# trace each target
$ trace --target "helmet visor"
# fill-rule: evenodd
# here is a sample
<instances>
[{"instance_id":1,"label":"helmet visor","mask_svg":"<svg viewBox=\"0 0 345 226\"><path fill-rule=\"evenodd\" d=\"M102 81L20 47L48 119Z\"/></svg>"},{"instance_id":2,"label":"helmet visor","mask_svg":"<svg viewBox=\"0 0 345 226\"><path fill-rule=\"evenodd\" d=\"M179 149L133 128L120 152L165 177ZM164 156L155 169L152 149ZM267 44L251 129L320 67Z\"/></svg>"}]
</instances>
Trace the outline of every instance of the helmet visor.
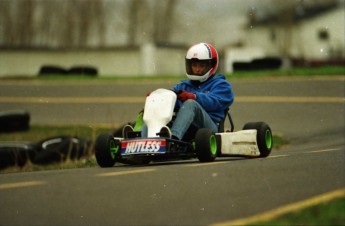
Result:
<instances>
[{"instance_id":1,"label":"helmet visor","mask_svg":"<svg viewBox=\"0 0 345 226\"><path fill-rule=\"evenodd\" d=\"M186 70L187 74L192 75L202 76L206 74L212 67L212 60L200 60L193 58L191 59L186 59Z\"/></svg>"}]
</instances>

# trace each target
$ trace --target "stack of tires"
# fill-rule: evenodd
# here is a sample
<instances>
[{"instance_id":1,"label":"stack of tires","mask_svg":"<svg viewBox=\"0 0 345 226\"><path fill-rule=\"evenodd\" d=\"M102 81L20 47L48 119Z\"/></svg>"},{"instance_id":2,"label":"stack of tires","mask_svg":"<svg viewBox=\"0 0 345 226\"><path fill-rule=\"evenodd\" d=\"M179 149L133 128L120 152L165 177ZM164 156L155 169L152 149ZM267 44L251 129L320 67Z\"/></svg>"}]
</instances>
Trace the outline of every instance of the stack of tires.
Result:
<instances>
[{"instance_id":1,"label":"stack of tires","mask_svg":"<svg viewBox=\"0 0 345 226\"><path fill-rule=\"evenodd\" d=\"M233 67L234 71L248 71L267 70L272 70L279 69L282 67L283 63L282 59L277 57L264 57L266 58L255 59L249 62L235 62L233 63Z\"/></svg>"},{"instance_id":2,"label":"stack of tires","mask_svg":"<svg viewBox=\"0 0 345 226\"><path fill-rule=\"evenodd\" d=\"M32 142L25 142L21 141L11 142L0 142L0 170L8 167L15 166L23 167L29 162L40 165L45 165L49 164L62 162L68 159L75 160L79 159L86 156L90 156L92 149L92 142L88 139L70 136L59 136L45 139L36 143Z\"/></svg>"},{"instance_id":3,"label":"stack of tires","mask_svg":"<svg viewBox=\"0 0 345 226\"><path fill-rule=\"evenodd\" d=\"M34 157L31 161L36 164L49 164L58 162L62 162L68 159L76 160L86 156L90 155L92 150L92 144L91 140L84 138L69 136L59 136L55 137L52 137L41 141L37 143L37 148Z\"/></svg>"},{"instance_id":4,"label":"stack of tires","mask_svg":"<svg viewBox=\"0 0 345 226\"><path fill-rule=\"evenodd\" d=\"M38 142L10 141L0 141L0 169L2 169L13 166L23 167L29 162L36 164L48 164L65 161L67 159L77 160L85 156L91 155L92 149L92 144L91 140L84 138L72 136L65 136L61 136L53 137L44 139ZM30 130L30 115L27 111L18 110L12 111L0 112L0 133L7 133Z\"/></svg>"},{"instance_id":5,"label":"stack of tires","mask_svg":"<svg viewBox=\"0 0 345 226\"><path fill-rule=\"evenodd\" d=\"M22 110L14 110L12 111L4 111L0 112L0 134L1 132L5 132L24 131L29 130L30 115L28 111Z\"/></svg>"},{"instance_id":6,"label":"stack of tires","mask_svg":"<svg viewBox=\"0 0 345 226\"><path fill-rule=\"evenodd\" d=\"M96 67L90 66L80 65L78 66L74 66L68 69L64 68L60 66L52 65L45 65L40 68L38 75L40 76L63 75L75 75L86 76L95 77L98 75L98 71Z\"/></svg>"},{"instance_id":7,"label":"stack of tires","mask_svg":"<svg viewBox=\"0 0 345 226\"><path fill-rule=\"evenodd\" d=\"M12 166L17 166L22 167L27 164L28 161L33 159L35 156L37 148L35 144L34 143L22 142L0 142L0 169L3 169Z\"/></svg>"}]
</instances>

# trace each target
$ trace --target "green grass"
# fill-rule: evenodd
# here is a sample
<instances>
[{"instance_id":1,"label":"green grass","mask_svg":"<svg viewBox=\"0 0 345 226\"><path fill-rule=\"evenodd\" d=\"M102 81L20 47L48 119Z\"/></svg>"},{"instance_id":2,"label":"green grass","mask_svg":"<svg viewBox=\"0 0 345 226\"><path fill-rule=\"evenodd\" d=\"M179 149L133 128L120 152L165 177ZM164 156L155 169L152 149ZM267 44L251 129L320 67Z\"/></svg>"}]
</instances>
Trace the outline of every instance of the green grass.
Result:
<instances>
[{"instance_id":1,"label":"green grass","mask_svg":"<svg viewBox=\"0 0 345 226\"><path fill-rule=\"evenodd\" d=\"M272 225L276 226L277 225L326 225L345 225L345 197L337 199L332 201L313 206L299 211L298 212L290 213L269 221L258 222L250 225L263 225L267 226Z\"/></svg>"},{"instance_id":2,"label":"green grass","mask_svg":"<svg viewBox=\"0 0 345 226\"><path fill-rule=\"evenodd\" d=\"M270 77L298 76L322 76L341 75L345 75L345 67L337 66L325 66L323 67L318 67L310 68L312 67L295 68L284 70L273 70L251 71L247 71L235 72L231 74L226 74L226 78L247 78ZM172 75L164 74L166 75L141 76L120 76L98 77L83 76L71 75L68 76L64 75L57 75L41 76L36 78L47 80L61 80L63 81L68 80L101 80L124 81L130 81L134 80L139 81L149 81L172 80L177 80L186 79L186 75Z\"/></svg>"},{"instance_id":3,"label":"green grass","mask_svg":"<svg viewBox=\"0 0 345 226\"><path fill-rule=\"evenodd\" d=\"M273 149L278 150L289 144L288 140L287 140L281 135L273 133Z\"/></svg>"},{"instance_id":4,"label":"green grass","mask_svg":"<svg viewBox=\"0 0 345 226\"><path fill-rule=\"evenodd\" d=\"M231 74L227 74L227 77L229 78L233 77L234 78L260 77L272 77L293 76L320 76L341 75L345 75L345 66L341 67L342 66L327 66L323 67L317 67L311 68L313 67L294 68L286 70L278 70L250 71L236 72Z\"/></svg>"},{"instance_id":5,"label":"green grass","mask_svg":"<svg viewBox=\"0 0 345 226\"><path fill-rule=\"evenodd\" d=\"M78 160L67 160L63 162L58 163L54 163L47 165L37 165L30 162L28 162L24 167L20 168L16 166L10 167L0 170L0 174L3 173L18 173L27 172L40 171L57 170L74 169L81 168L85 168L98 167L98 165L94 156L88 156Z\"/></svg>"},{"instance_id":6,"label":"green grass","mask_svg":"<svg viewBox=\"0 0 345 226\"><path fill-rule=\"evenodd\" d=\"M6 133L0 133L0 141L28 141L37 142L44 139L51 137L63 135L82 137L88 138L94 141L98 135L103 132L107 132L112 130L111 128L84 126L85 125L67 126L54 126L46 125L48 126L40 125L32 125L29 131L25 131Z\"/></svg>"},{"instance_id":7,"label":"green grass","mask_svg":"<svg viewBox=\"0 0 345 226\"><path fill-rule=\"evenodd\" d=\"M69 75L52 74L54 75L44 75L32 77L30 76L18 76L4 77L0 78L0 80L12 80L16 79L27 80L54 81L68 82L69 81L134 81L151 81L172 80L176 81L177 80L186 79L186 76L184 74L176 75L170 74L166 74L147 76L142 75L134 76L122 76L118 75L98 76ZM324 76L345 75L345 66L324 66L322 67L307 67L293 68L285 70L280 69L278 70L248 71L235 72L231 74L226 74L227 79L236 78L249 78L272 77L299 76ZM217 72L222 73L222 71L220 70Z\"/></svg>"}]
</instances>

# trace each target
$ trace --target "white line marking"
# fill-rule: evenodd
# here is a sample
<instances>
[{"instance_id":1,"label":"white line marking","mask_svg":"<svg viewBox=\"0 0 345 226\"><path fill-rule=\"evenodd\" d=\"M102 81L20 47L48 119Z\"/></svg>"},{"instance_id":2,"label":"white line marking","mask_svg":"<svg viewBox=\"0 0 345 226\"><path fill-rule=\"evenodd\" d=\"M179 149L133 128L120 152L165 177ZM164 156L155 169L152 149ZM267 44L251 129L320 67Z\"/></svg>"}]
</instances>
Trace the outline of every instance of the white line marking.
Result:
<instances>
[{"instance_id":1,"label":"white line marking","mask_svg":"<svg viewBox=\"0 0 345 226\"><path fill-rule=\"evenodd\" d=\"M196 163L192 163L184 165L182 166L187 167L195 167L204 166L215 165L228 163L225 161L217 161L219 162L215 162L203 163L202 162Z\"/></svg>"},{"instance_id":2,"label":"white line marking","mask_svg":"<svg viewBox=\"0 0 345 226\"><path fill-rule=\"evenodd\" d=\"M325 149L323 150L319 150L307 152L307 153L311 154L312 153L319 153L326 152L337 151L341 149Z\"/></svg>"},{"instance_id":3,"label":"white line marking","mask_svg":"<svg viewBox=\"0 0 345 226\"><path fill-rule=\"evenodd\" d=\"M98 174L95 176L99 177L116 176L124 175L137 174L151 172L156 170L154 169L141 169L137 170L127 171L111 172Z\"/></svg>"},{"instance_id":4,"label":"white line marking","mask_svg":"<svg viewBox=\"0 0 345 226\"><path fill-rule=\"evenodd\" d=\"M5 189L11 189L25 187L36 186L46 184L46 182L42 181L28 181L24 182L18 182L12 183L0 184L0 190Z\"/></svg>"},{"instance_id":5,"label":"white line marking","mask_svg":"<svg viewBox=\"0 0 345 226\"><path fill-rule=\"evenodd\" d=\"M213 224L212 225L212 226L216 226L239 225L247 225L259 222L268 221L289 213L303 209L326 202L339 198L345 197L345 188L340 189L320 195L301 201L287 205L259 214L250 217L224 222Z\"/></svg>"},{"instance_id":6,"label":"white line marking","mask_svg":"<svg viewBox=\"0 0 345 226\"><path fill-rule=\"evenodd\" d=\"M272 155L274 156L269 156L266 158L276 158L285 157L289 157L289 155Z\"/></svg>"}]
</instances>

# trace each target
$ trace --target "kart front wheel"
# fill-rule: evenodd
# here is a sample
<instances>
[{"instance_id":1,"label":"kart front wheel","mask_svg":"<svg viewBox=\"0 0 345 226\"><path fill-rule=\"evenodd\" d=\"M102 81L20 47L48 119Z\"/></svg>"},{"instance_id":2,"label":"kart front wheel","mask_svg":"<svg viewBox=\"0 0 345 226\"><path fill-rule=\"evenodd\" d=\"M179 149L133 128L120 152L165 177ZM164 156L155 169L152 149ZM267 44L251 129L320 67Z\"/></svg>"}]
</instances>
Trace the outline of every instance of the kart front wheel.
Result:
<instances>
[{"instance_id":1,"label":"kart front wheel","mask_svg":"<svg viewBox=\"0 0 345 226\"><path fill-rule=\"evenodd\" d=\"M211 129L206 128L202 128L197 131L195 138L195 149L197 157L198 158L200 162L211 162L215 160L217 153L217 144L216 137L214 133Z\"/></svg>"},{"instance_id":2,"label":"kart front wheel","mask_svg":"<svg viewBox=\"0 0 345 226\"><path fill-rule=\"evenodd\" d=\"M253 129L257 130L257 142L260 153L260 157L267 157L271 152L272 147L273 143L272 133L270 128L266 123L262 122L252 122L244 125L243 130L246 130Z\"/></svg>"},{"instance_id":3,"label":"kart front wheel","mask_svg":"<svg viewBox=\"0 0 345 226\"><path fill-rule=\"evenodd\" d=\"M120 145L118 141L114 140L113 135L109 133L105 133L98 136L95 145L95 156L98 164L102 167L110 167L114 166L115 162L116 162L117 154L120 149Z\"/></svg>"}]
</instances>

